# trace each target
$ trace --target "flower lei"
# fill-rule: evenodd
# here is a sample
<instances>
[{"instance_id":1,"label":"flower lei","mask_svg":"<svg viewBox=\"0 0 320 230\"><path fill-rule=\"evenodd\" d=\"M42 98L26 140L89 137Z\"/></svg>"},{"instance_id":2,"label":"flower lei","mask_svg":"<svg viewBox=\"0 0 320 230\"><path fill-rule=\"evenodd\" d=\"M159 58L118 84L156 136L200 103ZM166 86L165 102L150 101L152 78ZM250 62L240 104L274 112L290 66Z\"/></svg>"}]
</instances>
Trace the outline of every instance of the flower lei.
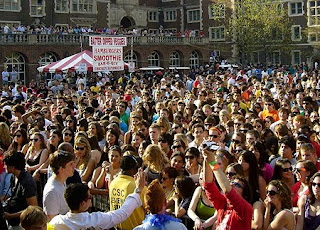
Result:
<instances>
[{"instance_id":1,"label":"flower lei","mask_svg":"<svg viewBox=\"0 0 320 230\"><path fill-rule=\"evenodd\" d=\"M172 221L177 222L181 222L181 220L179 219L177 219L169 215L159 214L150 215L152 214L149 215L148 214L143 222L143 223L147 225L147 227L157 227L158 229L162 229L167 222Z\"/></svg>"}]
</instances>

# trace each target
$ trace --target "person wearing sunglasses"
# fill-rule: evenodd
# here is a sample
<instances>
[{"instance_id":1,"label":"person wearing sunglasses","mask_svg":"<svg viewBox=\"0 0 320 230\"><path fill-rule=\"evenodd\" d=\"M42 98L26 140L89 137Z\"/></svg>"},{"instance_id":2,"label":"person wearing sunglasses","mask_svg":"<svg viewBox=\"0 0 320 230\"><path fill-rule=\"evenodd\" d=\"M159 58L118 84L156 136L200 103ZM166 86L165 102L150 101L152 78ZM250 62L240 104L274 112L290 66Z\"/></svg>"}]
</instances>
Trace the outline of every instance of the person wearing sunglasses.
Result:
<instances>
[{"instance_id":1,"label":"person wearing sunglasses","mask_svg":"<svg viewBox=\"0 0 320 230\"><path fill-rule=\"evenodd\" d=\"M74 143L74 132L69 127L65 127L67 128L64 128L62 132L63 136L63 142L67 142L73 145Z\"/></svg>"},{"instance_id":2,"label":"person wearing sunglasses","mask_svg":"<svg viewBox=\"0 0 320 230\"><path fill-rule=\"evenodd\" d=\"M245 145L246 137L243 133L237 132L233 133L233 134L231 138L231 142L229 147L229 151L230 153L234 153L235 147L238 145L243 145L243 146Z\"/></svg>"},{"instance_id":3,"label":"person wearing sunglasses","mask_svg":"<svg viewBox=\"0 0 320 230\"><path fill-rule=\"evenodd\" d=\"M298 202L298 207L299 211L297 219L297 224L296 228L297 230L302 229L318 229L319 225L320 225L319 221L320 215L319 216L320 210L318 203L320 202L320 172L316 172L310 179L309 186L308 185L309 190L309 194L301 196Z\"/></svg>"},{"instance_id":4,"label":"person wearing sunglasses","mask_svg":"<svg viewBox=\"0 0 320 230\"><path fill-rule=\"evenodd\" d=\"M192 177L195 182L199 181L198 180L199 174L201 170L202 166L200 165L198 161L200 154L199 150L198 149L194 147L191 147L187 149L185 153L185 157L186 163L185 168L189 175L190 176Z\"/></svg>"},{"instance_id":5,"label":"person wearing sunglasses","mask_svg":"<svg viewBox=\"0 0 320 230\"><path fill-rule=\"evenodd\" d=\"M278 113L276 109L275 108L274 102L272 98L270 97L266 97L264 102L265 108L259 115L260 119L263 121L265 120L267 116L269 116L273 117L274 121L278 121L279 119Z\"/></svg>"},{"instance_id":6,"label":"person wearing sunglasses","mask_svg":"<svg viewBox=\"0 0 320 230\"><path fill-rule=\"evenodd\" d=\"M27 154L26 153L28 149L28 144L29 144L26 130L24 129L16 129L13 135L13 140L8 149L7 150L8 152L13 151L19 151L25 154Z\"/></svg>"},{"instance_id":7,"label":"person wearing sunglasses","mask_svg":"<svg viewBox=\"0 0 320 230\"><path fill-rule=\"evenodd\" d=\"M292 199L292 204L294 208L294 212L296 213L297 211L296 207L297 207L298 200L301 196L309 194L309 190L308 187L310 180L311 177L318 171L316 167L312 161L308 160L299 160L294 171L297 181L291 189L293 198Z\"/></svg>"},{"instance_id":8,"label":"person wearing sunglasses","mask_svg":"<svg viewBox=\"0 0 320 230\"><path fill-rule=\"evenodd\" d=\"M228 165L225 171L225 173L229 181L232 181L233 177L237 175L243 177L244 177L244 174L243 169L241 165L242 164L236 163L232 163Z\"/></svg>"},{"instance_id":9,"label":"person wearing sunglasses","mask_svg":"<svg viewBox=\"0 0 320 230\"><path fill-rule=\"evenodd\" d=\"M285 159L281 159L277 160L275 165L272 180L280 180L284 182L290 189L294 184L293 168L290 161L288 159L284 158Z\"/></svg>"},{"instance_id":10,"label":"person wearing sunglasses","mask_svg":"<svg viewBox=\"0 0 320 230\"><path fill-rule=\"evenodd\" d=\"M295 219L294 214L291 210L292 206L291 201L291 191L285 183L280 180L272 180L267 187L267 196L264 201L265 205L264 220L264 229L282 229L293 230L295 226Z\"/></svg>"},{"instance_id":11,"label":"person wearing sunglasses","mask_svg":"<svg viewBox=\"0 0 320 230\"><path fill-rule=\"evenodd\" d=\"M217 216L216 229L232 229L251 230L251 224L253 212L253 209L251 205L251 190L248 182L242 177L238 176L234 176L231 182L228 179L226 175L216 163L215 158L215 153L205 149L202 152L204 156L204 163L203 167L204 169L203 186L209 199L217 211ZM217 184L221 187L222 192L219 191Z\"/></svg>"},{"instance_id":12,"label":"person wearing sunglasses","mask_svg":"<svg viewBox=\"0 0 320 230\"><path fill-rule=\"evenodd\" d=\"M175 168L171 167L167 167L162 170L161 184L164 190L167 204L166 207L167 213L172 213L174 210L174 203L172 199L171 199L173 196L175 192L174 185L175 178L179 176L178 172Z\"/></svg>"},{"instance_id":13,"label":"person wearing sunglasses","mask_svg":"<svg viewBox=\"0 0 320 230\"><path fill-rule=\"evenodd\" d=\"M92 174L96 164L95 165L95 161L91 156L91 147L87 139L84 137L80 136L76 138L74 146L76 157L76 169L78 169L81 177L82 181L86 181L88 182L91 177Z\"/></svg>"}]
</instances>

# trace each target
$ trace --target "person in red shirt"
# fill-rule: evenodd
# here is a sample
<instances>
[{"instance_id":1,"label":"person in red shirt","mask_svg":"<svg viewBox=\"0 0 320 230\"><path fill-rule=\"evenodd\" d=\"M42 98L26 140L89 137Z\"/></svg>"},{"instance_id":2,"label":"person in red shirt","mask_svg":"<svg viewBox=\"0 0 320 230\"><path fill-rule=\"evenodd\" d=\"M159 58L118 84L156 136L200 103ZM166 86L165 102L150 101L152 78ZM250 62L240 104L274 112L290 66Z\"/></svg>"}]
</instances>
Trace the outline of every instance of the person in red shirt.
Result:
<instances>
[{"instance_id":1,"label":"person in red shirt","mask_svg":"<svg viewBox=\"0 0 320 230\"><path fill-rule=\"evenodd\" d=\"M204 148L203 153L205 159L203 169L204 167L204 177L203 184L208 198L212 203L214 207L217 211L217 218L216 229L243 230L251 230L251 224L253 212L253 208L250 204L251 200L251 190L247 181L242 177L233 177L233 181L230 183L227 177L224 173L219 167L215 161L215 154L205 149ZM218 183L222 190L223 195L219 190L214 180L212 170L214 173L214 175Z\"/></svg>"}]
</instances>

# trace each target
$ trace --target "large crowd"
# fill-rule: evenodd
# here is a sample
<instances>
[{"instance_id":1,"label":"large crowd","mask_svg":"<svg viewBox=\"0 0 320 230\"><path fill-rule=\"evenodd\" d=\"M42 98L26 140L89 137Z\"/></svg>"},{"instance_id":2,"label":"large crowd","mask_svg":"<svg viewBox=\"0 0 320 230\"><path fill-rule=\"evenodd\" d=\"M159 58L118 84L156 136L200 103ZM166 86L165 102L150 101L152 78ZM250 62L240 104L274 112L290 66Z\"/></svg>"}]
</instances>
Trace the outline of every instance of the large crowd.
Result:
<instances>
[{"instance_id":1,"label":"large crowd","mask_svg":"<svg viewBox=\"0 0 320 230\"><path fill-rule=\"evenodd\" d=\"M56 26L48 25L50 26L42 25L30 25L26 26L21 24L19 25L12 25L6 24L0 27L0 34L31 34L64 35L79 35L77 34L90 35L96 34L103 35L118 35L141 36L154 36L156 35L169 37L167 36L186 37L204 37L204 31L188 30L183 31L185 32L177 32L169 30L165 30L161 25L158 29L153 30L153 34L146 28L142 29L132 28L128 29L122 27L115 29L105 27L103 28L84 27L60 26Z\"/></svg>"},{"instance_id":2,"label":"large crowd","mask_svg":"<svg viewBox=\"0 0 320 230\"><path fill-rule=\"evenodd\" d=\"M50 82L33 80L26 86L4 69L2 73L3 80L0 102L0 198L3 204L0 210L0 229L120 229L124 230L141 229L218 229L244 230L255 229L317 229L320 225L320 161L320 146L319 93L320 87L318 69L310 70L305 65L266 67L245 66L241 69L220 69L218 63L215 67L207 65L184 73L165 71L154 74L149 72L138 72L121 74L103 73L75 74L58 74ZM104 209L92 205L93 199L98 196L103 197Z\"/></svg>"}]
</instances>

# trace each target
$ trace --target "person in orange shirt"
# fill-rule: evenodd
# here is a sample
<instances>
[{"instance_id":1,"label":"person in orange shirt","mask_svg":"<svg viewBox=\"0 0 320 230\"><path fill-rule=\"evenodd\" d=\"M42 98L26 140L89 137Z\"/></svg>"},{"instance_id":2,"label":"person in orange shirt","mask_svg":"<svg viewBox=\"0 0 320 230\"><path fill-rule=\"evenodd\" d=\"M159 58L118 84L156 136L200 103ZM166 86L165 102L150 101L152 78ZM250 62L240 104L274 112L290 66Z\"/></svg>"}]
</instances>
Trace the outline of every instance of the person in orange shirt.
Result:
<instances>
[{"instance_id":1,"label":"person in orange shirt","mask_svg":"<svg viewBox=\"0 0 320 230\"><path fill-rule=\"evenodd\" d=\"M267 116L269 116L273 117L275 121L278 121L279 119L278 113L276 109L275 108L273 100L271 97L267 97L265 100L264 106L265 104L265 108L261 113L260 111L259 117L264 121Z\"/></svg>"}]
</instances>

